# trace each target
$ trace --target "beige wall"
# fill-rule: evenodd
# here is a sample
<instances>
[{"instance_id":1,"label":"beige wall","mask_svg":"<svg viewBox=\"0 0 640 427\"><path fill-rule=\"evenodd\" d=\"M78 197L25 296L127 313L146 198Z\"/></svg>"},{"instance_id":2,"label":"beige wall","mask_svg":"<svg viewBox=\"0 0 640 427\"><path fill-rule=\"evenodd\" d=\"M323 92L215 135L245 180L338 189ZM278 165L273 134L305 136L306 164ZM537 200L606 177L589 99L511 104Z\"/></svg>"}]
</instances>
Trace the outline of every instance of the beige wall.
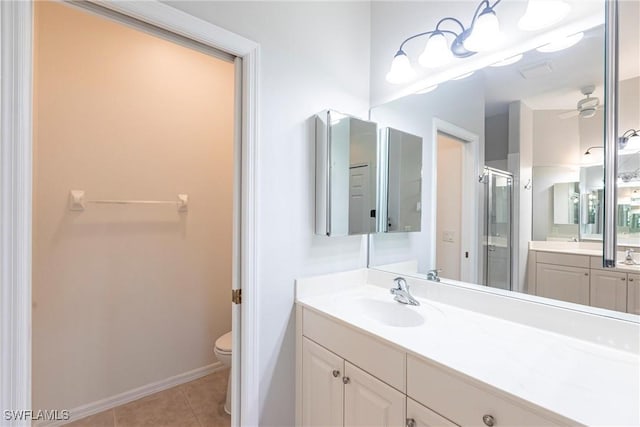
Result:
<instances>
[{"instance_id":1,"label":"beige wall","mask_svg":"<svg viewBox=\"0 0 640 427\"><path fill-rule=\"evenodd\" d=\"M33 314L33 408L73 408L215 362L213 343L218 336L230 330L231 245L232 233L232 173L234 74L232 64L60 4L37 2L35 26L35 130ZM178 193L189 193L189 213L182 213L169 206L89 205L84 213L67 211L68 192L72 189L84 189L88 199L174 199Z\"/></svg>"},{"instance_id":2,"label":"beige wall","mask_svg":"<svg viewBox=\"0 0 640 427\"><path fill-rule=\"evenodd\" d=\"M458 280L460 279L461 243L462 187L462 170L463 142L439 132L437 144L437 195L436 262L437 268L443 271L439 274L443 277ZM452 241L445 241L445 233L451 233Z\"/></svg>"}]
</instances>

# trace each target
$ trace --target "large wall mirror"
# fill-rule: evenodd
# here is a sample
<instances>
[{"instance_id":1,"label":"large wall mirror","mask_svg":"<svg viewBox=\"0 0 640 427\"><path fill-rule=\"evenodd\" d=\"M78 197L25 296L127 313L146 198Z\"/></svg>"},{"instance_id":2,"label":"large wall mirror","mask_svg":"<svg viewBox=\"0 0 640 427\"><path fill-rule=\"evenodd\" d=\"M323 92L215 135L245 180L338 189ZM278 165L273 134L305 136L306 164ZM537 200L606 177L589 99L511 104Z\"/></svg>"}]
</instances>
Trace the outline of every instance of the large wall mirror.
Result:
<instances>
[{"instance_id":1,"label":"large wall mirror","mask_svg":"<svg viewBox=\"0 0 640 427\"><path fill-rule=\"evenodd\" d=\"M640 253L633 252L640 244L640 137L635 137L640 124L640 1L620 1L619 64L619 101L618 134L632 137L619 139L618 202L617 218L620 268L615 279L604 278L602 269L604 104L605 36L605 1L569 2L572 10L565 20L549 31L587 21L577 42L556 48L528 49L515 61L497 62L422 91L375 106L369 118L383 126L402 129L423 139L422 207L420 232L370 235L370 267L424 277L431 270L439 270L443 283L460 281L622 312L640 314L640 265ZM500 9L514 16L524 11L525 2L501 2ZM447 16L443 2L429 2L417 6ZM547 265L566 270L556 281ZM472 10L477 2L462 2ZM415 58L424 46L417 42ZM531 40L540 36L541 32L531 32Z\"/></svg>"}]
</instances>

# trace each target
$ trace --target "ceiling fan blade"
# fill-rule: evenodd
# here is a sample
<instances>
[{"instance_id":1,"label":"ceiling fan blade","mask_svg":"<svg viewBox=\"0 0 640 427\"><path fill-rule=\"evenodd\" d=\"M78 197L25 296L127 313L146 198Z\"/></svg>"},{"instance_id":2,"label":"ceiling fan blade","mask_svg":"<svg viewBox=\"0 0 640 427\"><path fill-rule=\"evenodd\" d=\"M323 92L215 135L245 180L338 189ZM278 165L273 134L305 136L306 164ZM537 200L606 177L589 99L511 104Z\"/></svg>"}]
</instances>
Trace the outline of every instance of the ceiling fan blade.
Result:
<instances>
[{"instance_id":1,"label":"ceiling fan blade","mask_svg":"<svg viewBox=\"0 0 640 427\"><path fill-rule=\"evenodd\" d=\"M579 112L576 110L572 110L574 111L569 111L562 113L558 114L558 117L561 119L567 119L578 116Z\"/></svg>"}]
</instances>

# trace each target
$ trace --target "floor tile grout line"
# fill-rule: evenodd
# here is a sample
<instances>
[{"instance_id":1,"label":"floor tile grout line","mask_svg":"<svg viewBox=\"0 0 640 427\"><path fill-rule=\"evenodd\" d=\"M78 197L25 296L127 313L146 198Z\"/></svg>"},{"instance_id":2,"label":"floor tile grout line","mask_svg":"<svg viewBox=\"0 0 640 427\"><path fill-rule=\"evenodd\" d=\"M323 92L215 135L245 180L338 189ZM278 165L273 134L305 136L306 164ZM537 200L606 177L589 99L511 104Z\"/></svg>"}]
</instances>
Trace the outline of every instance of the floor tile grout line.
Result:
<instances>
[{"instance_id":1,"label":"floor tile grout line","mask_svg":"<svg viewBox=\"0 0 640 427\"><path fill-rule=\"evenodd\" d=\"M180 391L183 395L193 415L198 423L201 427L204 427L198 416L198 415L194 409L187 394L184 389L184 383L179 386Z\"/></svg>"}]
</instances>

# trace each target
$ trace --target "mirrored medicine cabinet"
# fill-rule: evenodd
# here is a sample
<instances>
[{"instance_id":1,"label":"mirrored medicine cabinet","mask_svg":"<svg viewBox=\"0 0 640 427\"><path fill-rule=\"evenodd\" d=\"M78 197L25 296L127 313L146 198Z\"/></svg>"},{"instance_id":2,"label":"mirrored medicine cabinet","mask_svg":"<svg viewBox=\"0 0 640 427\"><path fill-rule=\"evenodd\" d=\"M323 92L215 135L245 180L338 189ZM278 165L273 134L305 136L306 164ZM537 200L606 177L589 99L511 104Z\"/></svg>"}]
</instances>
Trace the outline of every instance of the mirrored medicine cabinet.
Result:
<instances>
[{"instance_id":1,"label":"mirrored medicine cabinet","mask_svg":"<svg viewBox=\"0 0 640 427\"><path fill-rule=\"evenodd\" d=\"M361 235L374 233L420 231L422 160L422 138L396 129L385 128L378 132L378 125L374 122L364 120L332 110L327 110L315 115L316 198L315 232L320 235L335 236Z\"/></svg>"}]
</instances>

